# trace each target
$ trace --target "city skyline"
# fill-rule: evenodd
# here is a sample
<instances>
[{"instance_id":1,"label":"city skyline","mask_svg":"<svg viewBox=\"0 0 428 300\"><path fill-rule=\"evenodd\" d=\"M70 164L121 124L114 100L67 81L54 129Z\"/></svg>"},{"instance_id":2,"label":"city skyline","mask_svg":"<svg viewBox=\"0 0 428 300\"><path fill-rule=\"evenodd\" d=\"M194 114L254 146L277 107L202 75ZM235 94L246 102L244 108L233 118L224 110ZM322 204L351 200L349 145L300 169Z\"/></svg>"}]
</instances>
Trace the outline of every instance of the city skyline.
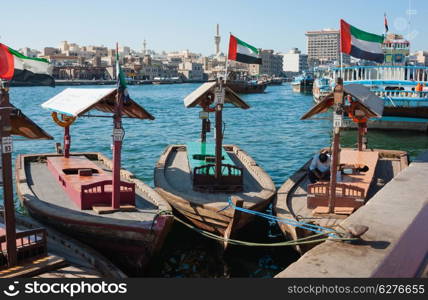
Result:
<instances>
[{"instance_id":1,"label":"city skyline","mask_svg":"<svg viewBox=\"0 0 428 300\"><path fill-rule=\"evenodd\" d=\"M284 1L271 1L262 3L254 1L216 1L214 5L191 0L167 3L158 3L143 1L128 1L126 6L116 8L113 1L74 1L73 5L60 3L49 0L40 0L36 6L27 5L30 9L24 11L11 3L3 3L2 8L9 12L0 21L0 42L16 49L27 47L40 50L46 47L58 47L59 43L65 40L82 45L103 45L113 49L116 41L122 46L127 46L141 52L144 38L147 42L147 48L157 52L166 51L178 51L188 49L193 52L210 55L215 53L214 38L216 24L220 24L221 51L226 53L229 31L259 48L285 52L295 47L307 52L305 31L329 28L338 29L340 17L355 26L372 33L383 34L383 14L387 14L390 32L406 35L410 40L412 50L428 49L428 40L423 38L427 32L423 24L423 17L428 11L428 3L422 0L362 1L318 1L303 0L298 2ZM21 27L15 18L19 15L19 20L28 20L30 27L23 23ZM344 5L347 10L340 10ZM411 18L409 25L409 13Z\"/></svg>"}]
</instances>

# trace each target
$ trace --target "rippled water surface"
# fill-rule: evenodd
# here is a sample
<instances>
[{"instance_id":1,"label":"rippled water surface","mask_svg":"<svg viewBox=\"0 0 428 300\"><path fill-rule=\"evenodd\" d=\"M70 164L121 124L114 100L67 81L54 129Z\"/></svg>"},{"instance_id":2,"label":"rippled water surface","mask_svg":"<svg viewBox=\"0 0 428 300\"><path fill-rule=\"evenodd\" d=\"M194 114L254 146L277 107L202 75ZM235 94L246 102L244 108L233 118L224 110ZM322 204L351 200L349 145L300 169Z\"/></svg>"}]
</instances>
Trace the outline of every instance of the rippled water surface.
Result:
<instances>
[{"instance_id":1,"label":"rippled water surface","mask_svg":"<svg viewBox=\"0 0 428 300\"><path fill-rule=\"evenodd\" d=\"M293 93L288 83L281 86L268 86L264 94L242 95L251 107L248 111L234 108L226 109L223 118L226 124L224 142L237 144L251 155L272 177L276 185L280 185L318 150L330 144L330 121L326 120L299 121L299 118L313 105L312 96ZM157 85L129 86L130 96L156 117L154 121L124 119L125 135L121 165L149 184L153 186L153 168L159 156L168 144L199 140L200 122L197 108L186 109L183 104L184 97L198 87L200 84L179 84L175 85ZM223 272L212 268L218 261L207 262L202 258L211 256L210 252L213 248L211 243L176 225L167 243L167 249L154 268L152 276L187 276L199 271L203 277ZM39 105L67 87L17 87L10 90L11 102L54 137L56 141L14 141L14 155L19 153L54 152L54 142L62 142L63 131L52 120L48 111L42 109ZM255 249L232 248L226 260L231 276L270 277L297 257L290 249L278 248L274 250L267 248ZM72 125L72 151L97 151L111 156L110 146L111 142L112 120L107 118L80 118ZM428 139L426 134L403 132L381 132L369 131L369 143L371 148L397 149L409 151L412 157L428 148ZM250 226L243 235L249 241L254 237L253 232L260 231L259 241L278 241L278 230L266 222L261 225ZM344 132L342 141L346 147L355 143L357 137L354 132ZM203 263L196 263L201 256ZM101 86L93 86L89 88L100 88Z\"/></svg>"}]
</instances>

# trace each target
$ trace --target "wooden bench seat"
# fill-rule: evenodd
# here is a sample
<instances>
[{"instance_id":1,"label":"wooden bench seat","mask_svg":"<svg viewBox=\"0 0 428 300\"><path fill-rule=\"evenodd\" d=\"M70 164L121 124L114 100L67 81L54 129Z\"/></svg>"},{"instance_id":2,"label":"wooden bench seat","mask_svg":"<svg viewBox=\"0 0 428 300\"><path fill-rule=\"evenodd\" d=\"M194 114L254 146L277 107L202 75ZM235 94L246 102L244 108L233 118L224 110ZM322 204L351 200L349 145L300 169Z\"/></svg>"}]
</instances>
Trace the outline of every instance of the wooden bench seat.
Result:
<instances>
[{"instance_id":1,"label":"wooden bench seat","mask_svg":"<svg viewBox=\"0 0 428 300\"><path fill-rule=\"evenodd\" d=\"M99 205L106 206L111 206L112 198L112 178L111 173L108 173L84 156L72 156L68 158L59 156L55 157L48 157L47 162L48 168L57 179L59 183L71 199L72 199L79 209L84 210L91 209L95 206ZM120 193L121 205L135 205L135 184L121 181Z\"/></svg>"},{"instance_id":2,"label":"wooden bench seat","mask_svg":"<svg viewBox=\"0 0 428 300\"><path fill-rule=\"evenodd\" d=\"M186 144L188 161L189 161L189 166L192 172L196 167L200 167L209 164L215 164L215 143L190 142ZM227 152L226 152L222 146L222 164L225 164L234 166L234 163ZM210 175L215 175L215 169L209 169ZM228 175L226 168L222 170L223 175Z\"/></svg>"}]
</instances>

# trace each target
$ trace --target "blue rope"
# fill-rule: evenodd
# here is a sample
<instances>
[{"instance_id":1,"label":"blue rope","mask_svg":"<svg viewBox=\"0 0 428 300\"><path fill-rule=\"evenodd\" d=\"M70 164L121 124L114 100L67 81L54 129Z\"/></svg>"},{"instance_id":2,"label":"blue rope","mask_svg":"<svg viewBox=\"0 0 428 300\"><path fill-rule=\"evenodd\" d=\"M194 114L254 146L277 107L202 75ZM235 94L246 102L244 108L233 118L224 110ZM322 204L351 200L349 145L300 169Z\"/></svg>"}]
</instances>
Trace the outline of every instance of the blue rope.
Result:
<instances>
[{"instance_id":1,"label":"blue rope","mask_svg":"<svg viewBox=\"0 0 428 300\"><path fill-rule=\"evenodd\" d=\"M339 238L333 229L324 227L318 225L307 223L297 221L292 219L282 218L275 216L243 208L235 206L229 196L228 201L229 205L219 211L222 211L230 207L234 208L236 210L262 217L274 221L284 223L291 226L300 228L308 230L316 233L327 234L331 237Z\"/></svg>"}]
</instances>

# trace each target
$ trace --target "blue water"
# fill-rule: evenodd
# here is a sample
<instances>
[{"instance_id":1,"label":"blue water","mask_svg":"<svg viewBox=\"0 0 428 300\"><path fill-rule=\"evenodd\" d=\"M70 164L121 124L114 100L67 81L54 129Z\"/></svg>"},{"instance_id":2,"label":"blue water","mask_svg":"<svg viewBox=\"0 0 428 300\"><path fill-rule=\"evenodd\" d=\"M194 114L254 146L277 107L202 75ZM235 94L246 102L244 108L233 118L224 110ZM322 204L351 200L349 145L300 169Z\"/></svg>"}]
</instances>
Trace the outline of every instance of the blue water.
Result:
<instances>
[{"instance_id":1,"label":"blue water","mask_svg":"<svg viewBox=\"0 0 428 300\"><path fill-rule=\"evenodd\" d=\"M326 120L316 120L302 121L298 119L313 105L312 96L293 93L288 83L281 86L269 86L264 94L242 95L243 99L250 105L251 109L226 108L223 119L226 124L224 142L237 144L251 155L272 177L277 186L281 184L315 152L330 143L330 122ZM186 109L183 104L184 97L199 86L199 84L178 84L176 85L156 85L130 86L129 90L131 97L156 117L155 121L124 119L124 126L126 133L123 148L123 166L148 183L153 184L153 168L160 154L168 144L199 140L200 131L199 108ZM15 138L14 153L53 152L55 142L62 142L63 130L53 122L48 111L41 108L39 105L67 87L21 87L11 88L10 95L12 103L54 137L55 141L16 141L20 138ZM111 157L111 142L112 120L105 118L80 118L71 126L72 144L72 151L99 151ZM377 132L369 130L369 143L372 148L402 149L410 152L413 156L422 151L428 149L428 138L426 134L403 132ZM351 133L345 133L344 145L354 143ZM208 138L213 138L214 127L208 135ZM98 88L101 86L91 86L91 88Z\"/></svg>"},{"instance_id":2,"label":"blue water","mask_svg":"<svg viewBox=\"0 0 428 300\"><path fill-rule=\"evenodd\" d=\"M278 86L269 86L264 94L241 95L243 99L252 107L247 110L226 107L223 119L226 124L224 142L237 144L251 155L272 177L276 185L280 185L312 156L317 150L330 144L331 136L331 125L329 120L316 120L302 121L298 119L313 106L312 96L293 93L289 84ZM158 158L168 144L198 141L200 133L199 108L186 109L183 104L184 97L198 87L200 84L178 84L176 85L154 85L130 86L129 90L131 97L156 117L155 121L125 119L123 123L126 133L123 148L122 165L148 184L153 185L153 169ZM33 153L54 152L54 142L62 142L63 130L53 122L48 112L39 105L67 87L15 87L10 90L10 101L54 137L55 141L24 141L18 137L14 139L14 157L19 153ZM290 250L264 248L259 250L249 249L244 251L240 248L231 251L227 263L234 276L270 277L297 258ZM213 245L207 242L192 244L197 238L192 234L187 234L184 229L174 228L172 235L180 236L184 249L177 246L177 240L167 240L168 247L152 276L188 276L189 266L196 268L194 256L209 257ZM111 142L112 120L107 118L80 118L71 127L72 151L94 151L101 152L111 157ZM369 131L368 139L370 148L398 149L409 151L412 158L421 152L428 149L428 137L425 133ZM273 241L270 237L278 238L278 231L265 224L260 237L255 239L253 231L244 233L248 240ZM354 145L356 138L355 131L344 132L342 141L344 146ZM198 271L205 276L210 276L217 271ZM199 265L217 265L216 261L209 263L205 261ZM214 127L208 135L209 140L213 138ZM99 88L103 86L91 86L91 88ZM247 230L256 230L254 226ZM180 263L184 260L192 262Z\"/></svg>"}]
</instances>

